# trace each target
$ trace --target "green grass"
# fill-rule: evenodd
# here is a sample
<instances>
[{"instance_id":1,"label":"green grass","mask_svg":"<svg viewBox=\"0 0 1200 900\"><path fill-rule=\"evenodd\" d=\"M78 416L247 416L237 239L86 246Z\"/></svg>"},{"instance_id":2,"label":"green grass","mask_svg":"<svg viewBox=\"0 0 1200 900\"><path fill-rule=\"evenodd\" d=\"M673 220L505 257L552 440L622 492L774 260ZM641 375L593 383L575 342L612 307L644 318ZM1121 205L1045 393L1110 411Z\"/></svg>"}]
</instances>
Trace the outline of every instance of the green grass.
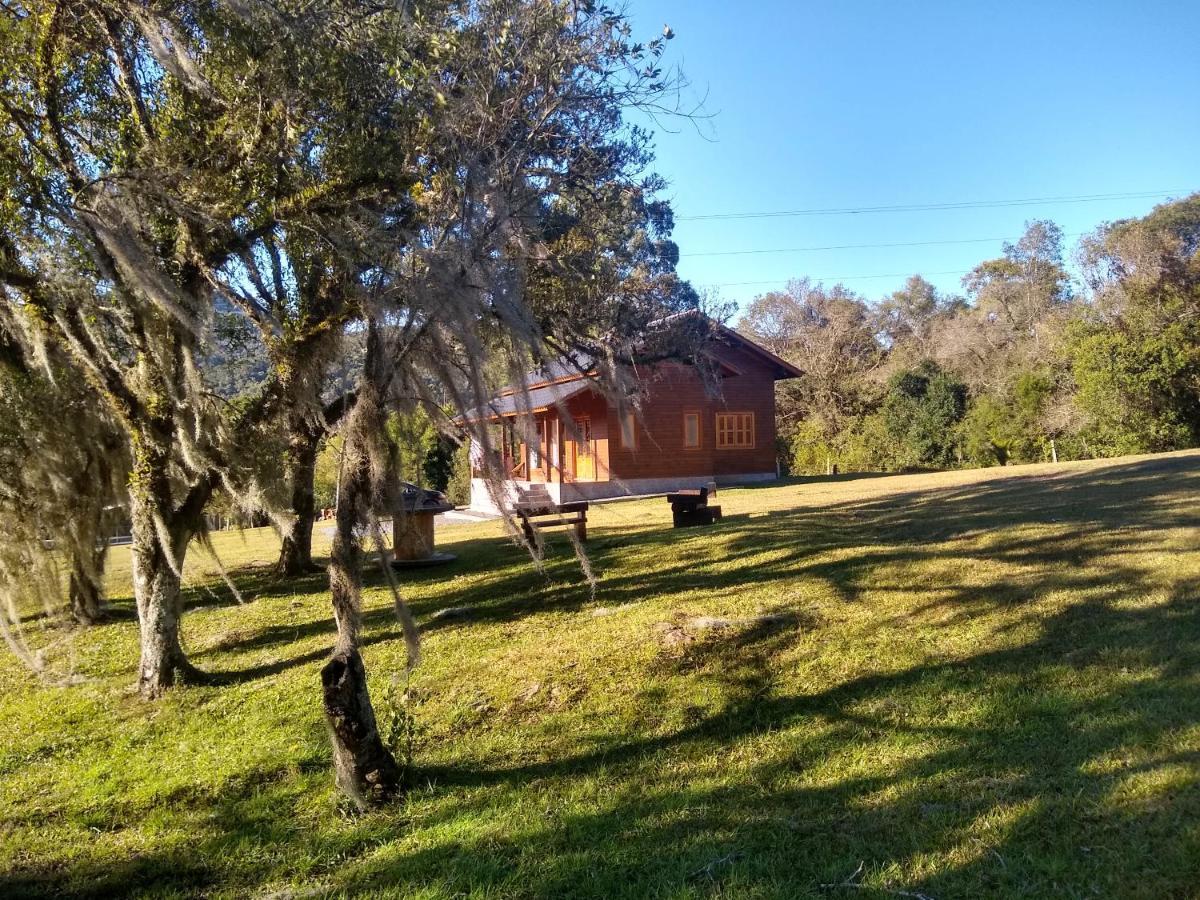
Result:
<instances>
[{"instance_id":1,"label":"green grass","mask_svg":"<svg viewBox=\"0 0 1200 900\"><path fill-rule=\"evenodd\" d=\"M460 556L455 565L405 576L404 591L424 630L424 661L410 681L421 735L413 790L403 804L364 816L350 813L334 791L317 683L334 632L322 576L287 583L266 574L276 543L268 531L218 535L218 551L250 602L238 606L198 550L191 554L185 640L195 662L232 680L226 687L182 689L151 705L129 694L136 654L125 550L116 551L111 588L123 617L76 640L77 669L91 680L70 688L41 687L7 655L0 663L0 897L131 894L148 896L659 897L933 897L1200 897L1200 453L1112 461L932 475L822 479L721 492L726 521L710 529L672 530L663 500L612 504L593 511L589 551L600 582L593 598L560 535L542 574L490 523L443 528L438 542ZM377 699L403 670L404 648L377 579L367 594L365 657ZM778 611L794 617L783 624L689 631L692 616L743 617ZM430 620L439 608L474 606L469 618Z\"/></svg>"}]
</instances>

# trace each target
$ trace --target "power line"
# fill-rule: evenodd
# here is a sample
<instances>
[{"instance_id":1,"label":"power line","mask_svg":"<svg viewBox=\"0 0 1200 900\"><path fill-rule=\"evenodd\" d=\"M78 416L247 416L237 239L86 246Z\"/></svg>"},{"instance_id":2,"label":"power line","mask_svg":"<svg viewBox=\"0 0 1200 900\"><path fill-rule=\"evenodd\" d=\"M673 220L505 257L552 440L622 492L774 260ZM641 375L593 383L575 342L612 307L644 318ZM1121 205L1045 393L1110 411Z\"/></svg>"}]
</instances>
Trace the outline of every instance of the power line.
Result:
<instances>
[{"instance_id":1,"label":"power line","mask_svg":"<svg viewBox=\"0 0 1200 900\"><path fill-rule=\"evenodd\" d=\"M835 275L807 276L811 281L820 282L833 281L831 282L886 278L907 277L915 274L932 276L966 274L972 270L968 269L933 272L915 272L911 271L896 273L887 273L863 275ZM784 283L793 279L786 277L766 280L705 284L704 287L726 287L763 285Z\"/></svg>"},{"instance_id":2,"label":"power line","mask_svg":"<svg viewBox=\"0 0 1200 900\"><path fill-rule=\"evenodd\" d=\"M704 251L681 253L679 257L704 257L809 252L849 249L866 249L912 247L946 245L986 243L1009 240L1008 236L987 238L936 240L908 242L868 243L767 249L748 249L725 251ZM1063 234L1062 237L1077 237L1084 233L1075 233Z\"/></svg>"},{"instance_id":3,"label":"power line","mask_svg":"<svg viewBox=\"0 0 1200 900\"><path fill-rule=\"evenodd\" d=\"M1187 193L1179 190L1154 191L1077 195L1050 196L1000 200L982 200L900 205L802 209L759 212L719 213L675 216L678 221L700 221L789 217L868 214L873 213L1010 207L1034 205L1097 202L1108 200L1156 198Z\"/></svg>"}]
</instances>

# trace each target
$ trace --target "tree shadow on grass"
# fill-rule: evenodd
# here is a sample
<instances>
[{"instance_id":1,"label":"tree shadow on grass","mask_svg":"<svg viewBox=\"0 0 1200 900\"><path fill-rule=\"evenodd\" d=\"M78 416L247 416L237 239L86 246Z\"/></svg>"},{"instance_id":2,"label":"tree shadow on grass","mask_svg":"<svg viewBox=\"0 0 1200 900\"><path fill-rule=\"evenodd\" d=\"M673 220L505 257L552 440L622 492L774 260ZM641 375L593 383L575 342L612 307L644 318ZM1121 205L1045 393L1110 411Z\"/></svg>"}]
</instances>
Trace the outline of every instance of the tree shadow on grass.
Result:
<instances>
[{"instance_id":1,"label":"tree shadow on grass","mask_svg":"<svg viewBox=\"0 0 1200 900\"><path fill-rule=\"evenodd\" d=\"M1152 460L1115 470L1032 477L908 493L753 518L723 531L637 530L637 541L667 563L652 571L604 579L598 603L631 602L700 582L713 593L763 581L825 584L843 603L914 586L876 578L889 564L930 561L956 565L931 601L905 612L935 639L929 659L896 669L880 659L878 669L807 693L779 677L795 661L795 629L764 630L729 641L701 641L657 662L644 684L630 687L630 704L653 711L666 679L717 680L726 686L724 704L692 714L683 725L599 736L575 753L530 763L425 766L417 841L404 810L378 818L345 845L290 829L274 830L242 809L262 787L246 783L196 802L218 813L188 852L151 853L101 871L83 864L0 879L0 893L15 896L71 891L95 877L108 894L147 892L200 896L247 882L246 854L285 858L294 850L321 860L336 890L351 893L556 897L883 897L898 889L934 897L1187 897L1200 881L1200 690L1200 583L1130 563L1128 552L1169 551L1172 530L1200 527L1193 500L1200 485L1200 460ZM534 573L507 568L496 578L463 594L421 601L420 615L476 597L478 610L459 627L584 606L591 598L539 594ZM947 625L1002 610L1010 615L989 631L985 649L938 653L933 612ZM296 639L294 626L272 626L225 649L269 647ZM679 558L719 540L726 568ZM983 588L969 575L978 560L1005 565ZM475 565L486 567L502 559L500 544L482 542ZM862 862L861 888L823 888L843 882ZM565 801L588 782L599 786L586 802ZM624 547L599 545L598 566ZM903 624L881 609L878 628ZM275 671L307 661L303 656L277 661ZM1037 602L1052 595L1071 598L1047 608ZM332 621L306 623L314 635ZM269 867L264 879L290 875Z\"/></svg>"},{"instance_id":2,"label":"tree shadow on grass","mask_svg":"<svg viewBox=\"0 0 1200 900\"><path fill-rule=\"evenodd\" d=\"M518 838L432 848L365 867L356 887L435 877L452 890L498 890L517 882L528 896L640 896L652 891L767 896L862 896L856 888L828 891L818 885L840 883L865 860L868 884L936 896L1186 896L1200 880L1200 748L1191 738L1200 722L1200 696L1193 683L1200 660L1200 584L1175 580L1162 603L1130 608L1125 601L1170 582L1120 564L1123 552L1164 548L1162 531L1200 526L1192 501L1200 484L1196 460L1152 460L1114 471L925 491L849 504L815 514L851 517L850 532L814 534L802 512L749 522L732 544L748 553L781 543L794 549L779 562L755 565L757 577L771 579L797 574L837 582L850 603L866 573L888 562L956 555L931 544L1016 526L1062 526L1071 545L1056 547L1044 537L1004 536L972 552L1032 568L1025 579L1002 579L984 591L969 583L943 585L943 596L927 607L979 616L997 607L1026 604L1029 611L1001 631L1034 625L1038 636L1019 645L857 678L813 695L775 696L769 684L779 646L748 669L724 661L718 668L748 679L725 710L668 734L613 742L573 757L500 769L446 769L428 774L448 792L524 787L597 775L634 782L648 759L659 769L676 769L687 759L727 753L805 721L825 725L822 736L719 787L669 785L526 831ZM918 742L922 750L876 774L804 785L806 773L825 758L864 753L898 736ZM969 724L907 721L905 711L935 696L950 709L982 699L993 714ZM870 545L866 558L806 564L812 550ZM899 883L890 872L932 857L955 860ZM1047 617L1035 599L1064 592L1084 598ZM646 594L670 586L680 570L654 573L637 588ZM1090 679L1114 679L1118 682L1097 695L1086 690ZM528 857L533 846L552 863L538 867ZM738 583L749 573L736 571L719 577Z\"/></svg>"},{"instance_id":3,"label":"tree shadow on grass","mask_svg":"<svg viewBox=\"0 0 1200 900\"><path fill-rule=\"evenodd\" d=\"M171 810L169 823L156 848L129 854L124 860L108 855L93 857L85 846L76 848L76 862L68 867L50 866L0 874L0 897L9 898L209 897L218 894L228 897L318 895L321 879L343 859L368 852L379 843L380 818L370 818L328 831L312 829L280 811L296 804L300 791L327 791L329 758L318 762L319 774L299 775L287 767L252 771L210 790L180 789L158 800L159 809ZM90 811L89 826L97 835L123 829L147 814L145 808L125 809L120 805ZM297 873L272 870L265 860L282 848L315 863L303 877L303 890L287 884ZM266 883L273 877L280 882L273 891ZM157 813L159 828L165 817Z\"/></svg>"},{"instance_id":4,"label":"tree shadow on grass","mask_svg":"<svg viewBox=\"0 0 1200 900\"><path fill-rule=\"evenodd\" d=\"M390 884L445 884L448 892L500 892L519 884L522 897L627 897L725 892L729 896L863 896L854 887L830 893L818 886L840 883L864 861L869 884L937 897L1184 897L1199 877L1200 745L1173 746L1173 739L1200 725L1200 697L1193 684L1200 657L1200 586L1188 582L1159 607L1128 610L1105 598L1069 607L1046 622L1040 637L1016 647L861 677L812 694L778 696L770 690L770 662L739 668L737 678L758 671L725 709L674 732L612 744L567 759L488 770L477 767L429 773L448 795L474 796L501 787L553 797L579 779L602 777L614 785L635 785L588 809L530 824L509 838L485 831L474 843L458 841L390 855L357 869L350 887L364 890ZM1123 649L1123 662L1157 668L1156 678L1131 678L1097 696L1084 689L1064 691L1064 668L1107 678L1114 646ZM726 778L702 763L764 745L759 762ZM886 766L863 766L856 761L900 744L907 750ZM480 812L447 800L446 819L469 821ZM909 716L909 708L928 709L931 697L940 698L949 716ZM800 722L822 726L791 741L776 737ZM963 724L955 714L982 701L988 713ZM693 765L700 770L691 784L663 775ZM847 775L832 780L821 766L844 758ZM1154 786L1175 772L1166 789Z\"/></svg>"},{"instance_id":5,"label":"tree shadow on grass","mask_svg":"<svg viewBox=\"0 0 1200 900\"><path fill-rule=\"evenodd\" d=\"M1107 597L1069 607L1047 620L1039 637L1015 647L860 677L811 694L777 694L772 675L789 642L782 631L694 648L671 664L729 678L740 685L725 708L671 733L615 740L594 751L536 764L425 771L435 806L419 817L428 836L411 846L398 844L411 828L401 810L336 839L304 833L261 805L264 778L223 786L220 794L163 801L171 810L203 818L203 831L187 849L144 854L120 863L11 875L0 882L4 896L208 895L254 878L249 860L293 851L317 860L337 893L606 898L656 896L888 896L884 888L935 897L1185 897L1195 884L1200 846L1193 824L1200 812L1196 774L1200 748L1169 744L1200 722L1194 674L1200 661L1200 586L1191 581L1157 607L1126 610ZM1159 671L1155 679L1133 678L1099 695L1061 691L1063 657L1082 676L1107 665L1114 646ZM1162 792L1129 803L1119 799L1131 783L1179 770L1191 772ZM559 807L572 786L589 777L612 787L585 807ZM861 863L875 891L821 889L844 880ZM735 757L756 746L756 762L723 774L705 761ZM899 742L908 749L884 767L855 762ZM511 827L498 830L486 824L506 803L522 807ZM927 709L930 696L942 698L949 716L908 716L908 708ZM982 696L989 713L964 722L952 714ZM845 774L831 778L822 765L846 759ZM821 726L792 734L797 722ZM694 779L669 775L696 767Z\"/></svg>"},{"instance_id":6,"label":"tree shadow on grass","mask_svg":"<svg viewBox=\"0 0 1200 900\"><path fill-rule=\"evenodd\" d=\"M1020 564L1032 570L1025 581L1009 580L982 590L968 582L938 584L944 597L933 604L965 616L995 603L1025 602L1047 590L1036 569L1067 564L1077 568L1071 589L1088 591L1122 583L1118 574L1090 567L1090 560L1152 545L1164 529L1200 527L1200 512L1187 500L1200 490L1200 458L1165 457L1088 472L1034 474L946 488L922 489L811 509L775 510L769 515L727 521L710 529L678 529L651 526L633 529L632 542L665 562L648 571L602 576L594 599L562 540L551 544L544 572L536 572L509 539L498 537L461 542L457 574L484 577L466 589L409 603L425 632L510 621L531 613L578 611L596 601L616 606L701 585L716 598L724 591L767 582L820 584L846 602L854 602L875 573L888 564L959 560L963 550L953 542L1018 526L1055 525L1065 530L1065 545L1041 535L1008 535L975 552L992 561ZM333 631L332 617L296 625L268 626L250 637L237 637L215 648L223 651L262 648ZM602 574L613 569L631 539L630 530L596 526L589 553L593 567ZM237 683L265 677L323 658L323 650L220 674ZM394 620L389 606L364 613L368 631ZM446 576L441 570L430 570L402 579L401 586L434 582ZM431 620L433 612L451 606L469 607L469 615ZM260 596L287 596L290 583L260 586ZM367 645L399 637L396 629L367 635ZM383 586L382 576L367 571L366 586ZM819 559L831 551L855 551L845 558ZM709 558L709 544L720 544L716 562ZM319 580L304 585L320 592Z\"/></svg>"},{"instance_id":7,"label":"tree shadow on grass","mask_svg":"<svg viewBox=\"0 0 1200 900\"><path fill-rule=\"evenodd\" d=\"M779 692L775 679L793 637L787 628L749 629L735 640L702 641L663 661L661 675L723 678L734 687L725 706L665 734L614 735L594 750L537 763L424 769L420 841L403 843L412 828L403 809L337 839L306 834L254 805L265 779L225 785L219 794L164 801L183 815L204 815L205 831L188 852L152 853L113 867L20 875L0 883L7 896L43 895L92 883L91 897L145 891L201 896L253 878L247 859L296 851L319 861L332 893L384 895L634 898L648 896L885 897L897 889L932 897L1189 897L1200 871L1200 746L1184 737L1200 726L1200 693L1194 689L1200 658L1200 582L1182 580L1159 605L1129 608L1122 588L1101 589L1043 619L1039 634L1017 645L855 677L812 693ZM593 801L573 805L562 800L588 779L601 783ZM868 889L833 889L861 864ZM1105 680L1102 693L1087 688L1093 678ZM1069 571L1051 589L1074 583Z\"/></svg>"}]
</instances>

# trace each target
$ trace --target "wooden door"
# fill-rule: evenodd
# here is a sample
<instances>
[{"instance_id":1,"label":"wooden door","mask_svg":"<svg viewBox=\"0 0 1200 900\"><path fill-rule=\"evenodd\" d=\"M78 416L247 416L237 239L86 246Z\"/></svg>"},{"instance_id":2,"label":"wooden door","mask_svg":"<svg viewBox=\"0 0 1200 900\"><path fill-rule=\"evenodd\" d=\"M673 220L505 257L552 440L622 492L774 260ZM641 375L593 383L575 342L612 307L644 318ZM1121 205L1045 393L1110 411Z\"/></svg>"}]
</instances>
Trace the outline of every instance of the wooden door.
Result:
<instances>
[{"instance_id":1,"label":"wooden door","mask_svg":"<svg viewBox=\"0 0 1200 900\"><path fill-rule=\"evenodd\" d=\"M590 417L581 417L575 421L576 430L574 472L576 481L596 481L596 463L590 424Z\"/></svg>"}]
</instances>

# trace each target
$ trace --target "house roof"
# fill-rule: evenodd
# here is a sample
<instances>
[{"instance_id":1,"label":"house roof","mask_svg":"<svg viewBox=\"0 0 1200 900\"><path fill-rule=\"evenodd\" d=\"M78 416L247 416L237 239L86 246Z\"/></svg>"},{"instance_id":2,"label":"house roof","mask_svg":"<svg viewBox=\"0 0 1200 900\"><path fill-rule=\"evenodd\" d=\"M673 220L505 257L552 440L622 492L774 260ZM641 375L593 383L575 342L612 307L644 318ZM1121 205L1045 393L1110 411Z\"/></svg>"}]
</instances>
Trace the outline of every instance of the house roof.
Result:
<instances>
[{"instance_id":1,"label":"house roof","mask_svg":"<svg viewBox=\"0 0 1200 900\"><path fill-rule=\"evenodd\" d=\"M524 395L517 388L509 389L505 393L492 399L488 403L467 412L462 418L468 421L488 420L531 412L535 413L547 410L571 398L592 388L592 382L576 372L575 378L531 388Z\"/></svg>"},{"instance_id":2,"label":"house roof","mask_svg":"<svg viewBox=\"0 0 1200 900\"><path fill-rule=\"evenodd\" d=\"M468 420L492 419L524 413L544 411L576 395L592 388L591 372L583 372L587 365L560 360L548 363L525 375L525 395L520 385L511 385L501 389L493 399L486 404L468 412L462 418ZM756 356L774 370L776 381L803 376L802 370L759 345L744 335L710 319L716 339L738 346ZM706 316L698 310L690 310L661 319L651 325L663 325L682 316ZM726 367L736 372L730 365Z\"/></svg>"},{"instance_id":3,"label":"house roof","mask_svg":"<svg viewBox=\"0 0 1200 900\"><path fill-rule=\"evenodd\" d=\"M495 397L503 397L521 392L522 388L530 390L564 382L578 381L595 373L591 370L595 360L588 358L573 362L564 359L551 361L525 374L521 385L509 385L502 388L496 393Z\"/></svg>"},{"instance_id":4,"label":"house roof","mask_svg":"<svg viewBox=\"0 0 1200 900\"><path fill-rule=\"evenodd\" d=\"M700 310L692 309L672 314L652 323L651 327L664 325L673 321L691 317L697 317L707 321L718 338L740 346L758 357L776 370L776 381L805 375L804 371L758 344L748 337L712 319Z\"/></svg>"},{"instance_id":5,"label":"house roof","mask_svg":"<svg viewBox=\"0 0 1200 900\"><path fill-rule=\"evenodd\" d=\"M718 334L761 358L776 370L776 380L784 380L795 377L800 377L805 374L803 370L773 353L742 334L721 324L716 324L716 330Z\"/></svg>"}]
</instances>

